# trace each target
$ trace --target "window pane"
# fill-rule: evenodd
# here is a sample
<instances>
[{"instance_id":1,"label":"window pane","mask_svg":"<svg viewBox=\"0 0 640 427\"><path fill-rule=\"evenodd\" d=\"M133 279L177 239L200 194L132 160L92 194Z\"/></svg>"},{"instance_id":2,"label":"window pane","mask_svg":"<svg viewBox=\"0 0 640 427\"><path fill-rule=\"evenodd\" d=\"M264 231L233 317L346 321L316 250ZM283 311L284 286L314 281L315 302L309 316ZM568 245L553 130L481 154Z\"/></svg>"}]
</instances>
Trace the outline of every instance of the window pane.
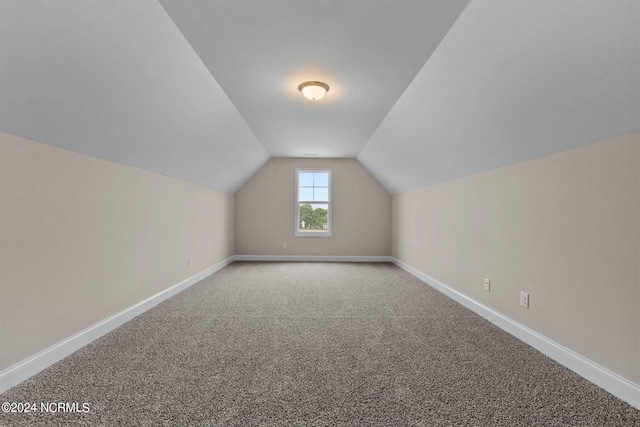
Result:
<instances>
[{"instance_id":1,"label":"window pane","mask_svg":"<svg viewBox=\"0 0 640 427\"><path fill-rule=\"evenodd\" d=\"M329 201L329 192L327 187L321 188L317 188L317 186L314 190L314 201Z\"/></svg>"},{"instance_id":2,"label":"window pane","mask_svg":"<svg viewBox=\"0 0 640 427\"><path fill-rule=\"evenodd\" d=\"M298 199L300 201L313 201L313 188L309 187L310 188L299 188L299 192Z\"/></svg>"},{"instance_id":3,"label":"window pane","mask_svg":"<svg viewBox=\"0 0 640 427\"><path fill-rule=\"evenodd\" d=\"M309 187L314 185L314 173L305 173L301 172L300 174L299 172L299 183L298 181L299 186L309 186Z\"/></svg>"},{"instance_id":4,"label":"window pane","mask_svg":"<svg viewBox=\"0 0 640 427\"><path fill-rule=\"evenodd\" d=\"M321 186L328 187L329 179L329 174L325 172L320 172L322 173L314 173L314 186Z\"/></svg>"},{"instance_id":5,"label":"window pane","mask_svg":"<svg viewBox=\"0 0 640 427\"><path fill-rule=\"evenodd\" d=\"M299 220L298 229L301 231L316 231L320 232L328 230L328 204L315 204L302 203L298 205L299 213Z\"/></svg>"}]
</instances>

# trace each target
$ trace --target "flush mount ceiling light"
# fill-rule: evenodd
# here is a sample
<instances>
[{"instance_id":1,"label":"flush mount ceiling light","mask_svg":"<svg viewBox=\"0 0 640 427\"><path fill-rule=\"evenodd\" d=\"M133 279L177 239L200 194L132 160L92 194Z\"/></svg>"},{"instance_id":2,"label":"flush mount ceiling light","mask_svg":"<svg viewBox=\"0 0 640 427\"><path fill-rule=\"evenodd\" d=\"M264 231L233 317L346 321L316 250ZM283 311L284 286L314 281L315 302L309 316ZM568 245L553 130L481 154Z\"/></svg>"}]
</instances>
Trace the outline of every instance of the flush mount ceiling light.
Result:
<instances>
[{"instance_id":1,"label":"flush mount ceiling light","mask_svg":"<svg viewBox=\"0 0 640 427\"><path fill-rule=\"evenodd\" d=\"M314 81L309 81L299 84L298 88L303 95L308 99L314 101L322 99L326 93L329 89L328 85L322 82Z\"/></svg>"}]
</instances>

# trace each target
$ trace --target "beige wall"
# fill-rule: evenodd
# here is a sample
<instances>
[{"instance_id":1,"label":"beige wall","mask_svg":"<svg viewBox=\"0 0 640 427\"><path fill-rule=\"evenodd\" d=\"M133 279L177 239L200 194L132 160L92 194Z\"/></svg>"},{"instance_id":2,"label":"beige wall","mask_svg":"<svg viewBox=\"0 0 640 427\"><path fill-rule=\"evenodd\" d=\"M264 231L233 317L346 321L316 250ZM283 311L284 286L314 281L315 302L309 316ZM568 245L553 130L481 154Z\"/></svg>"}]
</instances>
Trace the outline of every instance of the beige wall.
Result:
<instances>
[{"instance_id":1,"label":"beige wall","mask_svg":"<svg viewBox=\"0 0 640 427\"><path fill-rule=\"evenodd\" d=\"M0 133L0 371L233 255L233 195L213 189ZM186 264L189 256L194 260L191 268Z\"/></svg>"},{"instance_id":2,"label":"beige wall","mask_svg":"<svg viewBox=\"0 0 640 427\"><path fill-rule=\"evenodd\" d=\"M227 193L0 133L0 367L0 371L236 253L266 255L391 255L638 384L640 380L640 132L394 196L390 196L355 159L272 159L234 195ZM334 184L334 232L332 238L294 237L295 167L332 167ZM518 306L520 289L531 293L530 310ZM491 293L483 291L483 278L492 279ZM186 266L190 255L194 265Z\"/></svg>"},{"instance_id":3,"label":"beige wall","mask_svg":"<svg viewBox=\"0 0 640 427\"><path fill-rule=\"evenodd\" d=\"M443 283L496 310L635 383L640 383L640 132L401 194L393 197L393 256ZM520 290L530 292L530 310L519 307ZM491 278L491 293L483 290L483 278Z\"/></svg>"},{"instance_id":4,"label":"beige wall","mask_svg":"<svg viewBox=\"0 0 640 427\"><path fill-rule=\"evenodd\" d=\"M324 255L357 256L390 256L391 232L391 195L354 159L313 159L273 158L236 193L236 234L236 254L254 255ZM332 237L294 237L295 213L295 168L332 168L333 189L332 222L333 229ZM283 242L287 242L288 248L283 250Z\"/></svg>"}]
</instances>

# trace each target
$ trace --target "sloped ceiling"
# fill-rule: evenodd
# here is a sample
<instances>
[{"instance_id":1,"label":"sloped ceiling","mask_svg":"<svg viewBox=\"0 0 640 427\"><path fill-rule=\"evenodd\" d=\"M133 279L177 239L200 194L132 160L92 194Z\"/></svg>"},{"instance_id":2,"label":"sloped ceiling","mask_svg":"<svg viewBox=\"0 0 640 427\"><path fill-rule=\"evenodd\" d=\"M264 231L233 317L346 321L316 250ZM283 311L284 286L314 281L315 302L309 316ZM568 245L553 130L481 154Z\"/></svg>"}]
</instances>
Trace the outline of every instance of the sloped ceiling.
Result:
<instances>
[{"instance_id":1,"label":"sloped ceiling","mask_svg":"<svg viewBox=\"0 0 640 427\"><path fill-rule=\"evenodd\" d=\"M397 193L636 131L640 130L640 2L636 1L500 1L472 1L361 152L358 158L390 192Z\"/></svg>"},{"instance_id":2,"label":"sloped ceiling","mask_svg":"<svg viewBox=\"0 0 640 427\"><path fill-rule=\"evenodd\" d=\"M160 0L164 7L267 150L273 157L301 157L306 153L316 154L320 157L356 157L378 126L435 49L467 4L469 0L423 0L398 2L386 0L335 1L247 0L221 1L199 0ZM311 80L323 81L331 87L323 101L312 102L302 97L297 88L300 83Z\"/></svg>"},{"instance_id":3,"label":"sloped ceiling","mask_svg":"<svg viewBox=\"0 0 640 427\"><path fill-rule=\"evenodd\" d=\"M22 137L228 191L234 191L269 159L268 154L230 100L157 1L65 0L2 0L0 7L0 130Z\"/></svg>"},{"instance_id":4,"label":"sloped ceiling","mask_svg":"<svg viewBox=\"0 0 640 427\"><path fill-rule=\"evenodd\" d=\"M357 157L393 194L640 129L640 4L635 0L593 0L533 1L486 0L344 1L332 0L212 1L5 0L0 5L0 130L27 138L228 191L234 192L271 156ZM326 98L313 104L297 93L297 84L311 79L324 80L332 87Z\"/></svg>"}]
</instances>

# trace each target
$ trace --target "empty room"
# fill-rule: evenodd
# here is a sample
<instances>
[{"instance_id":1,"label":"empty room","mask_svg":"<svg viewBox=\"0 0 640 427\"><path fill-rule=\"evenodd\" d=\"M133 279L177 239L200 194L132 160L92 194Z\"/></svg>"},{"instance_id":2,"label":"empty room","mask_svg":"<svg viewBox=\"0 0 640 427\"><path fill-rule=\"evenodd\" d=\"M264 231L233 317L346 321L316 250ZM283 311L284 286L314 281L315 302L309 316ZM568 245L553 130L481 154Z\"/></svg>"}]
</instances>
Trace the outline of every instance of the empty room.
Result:
<instances>
[{"instance_id":1,"label":"empty room","mask_svg":"<svg viewBox=\"0 0 640 427\"><path fill-rule=\"evenodd\" d=\"M0 404L0 426L623 426L640 425L640 3L636 0L398 0L134 0L0 0Z\"/></svg>"}]
</instances>

